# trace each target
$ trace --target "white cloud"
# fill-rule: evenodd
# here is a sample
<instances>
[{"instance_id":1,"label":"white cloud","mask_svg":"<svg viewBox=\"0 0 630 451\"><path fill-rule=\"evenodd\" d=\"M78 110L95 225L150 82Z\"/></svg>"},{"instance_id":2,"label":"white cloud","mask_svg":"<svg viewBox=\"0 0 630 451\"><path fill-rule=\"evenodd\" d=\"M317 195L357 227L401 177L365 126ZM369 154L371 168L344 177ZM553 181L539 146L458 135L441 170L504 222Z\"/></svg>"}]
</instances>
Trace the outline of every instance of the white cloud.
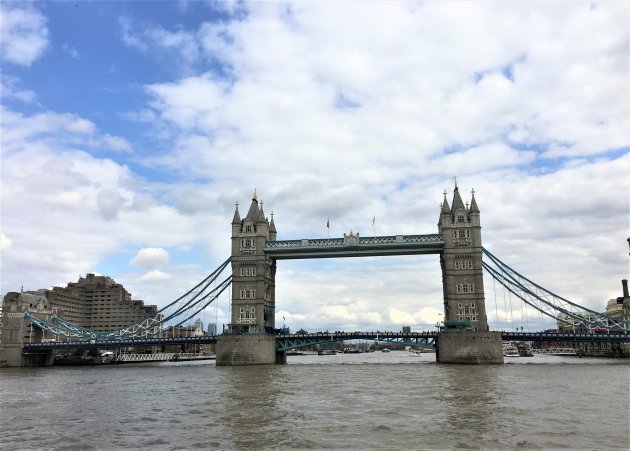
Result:
<instances>
[{"instance_id":1,"label":"white cloud","mask_svg":"<svg viewBox=\"0 0 630 451\"><path fill-rule=\"evenodd\" d=\"M9 249L12 245L12 240L9 239L4 233L0 232L0 250L2 250Z\"/></svg>"},{"instance_id":2,"label":"white cloud","mask_svg":"<svg viewBox=\"0 0 630 451\"><path fill-rule=\"evenodd\" d=\"M5 61L24 66L29 66L44 53L48 45L48 33L47 21L44 15L36 9L30 6L11 7L8 3L3 3L0 9L0 24L2 47L2 57Z\"/></svg>"},{"instance_id":3,"label":"white cloud","mask_svg":"<svg viewBox=\"0 0 630 451\"><path fill-rule=\"evenodd\" d=\"M131 151L131 146L129 142L125 139L121 137L117 136L113 136L109 134L105 134L103 137L103 143L104 147L110 150L117 151L122 151L127 152Z\"/></svg>"},{"instance_id":4,"label":"white cloud","mask_svg":"<svg viewBox=\"0 0 630 451\"><path fill-rule=\"evenodd\" d=\"M66 43L62 44L62 48L68 55L74 59L79 59L79 53L77 49L71 46Z\"/></svg>"},{"instance_id":5,"label":"white cloud","mask_svg":"<svg viewBox=\"0 0 630 451\"><path fill-rule=\"evenodd\" d=\"M171 278L171 276L167 273L163 272L159 270L153 270L148 272L142 276L137 280L140 282L145 282L158 281L167 280Z\"/></svg>"},{"instance_id":6,"label":"white cloud","mask_svg":"<svg viewBox=\"0 0 630 451\"><path fill-rule=\"evenodd\" d=\"M125 43L136 50L139 65L147 58L163 58L183 76L159 79L144 87L147 98L134 112L120 112L136 121L134 135L99 133L98 117L46 111L28 115L5 108L2 112L3 194L3 230L14 241L3 269L3 284L13 289L27 273L37 288L55 280L71 279L113 256L125 255L117 280L149 302L163 305L194 285L230 254L229 225L236 201L245 202L255 186L269 216L273 209L280 239L326 237L329 217L332 237L354 230L368 236L376 215L376 234L435 233L442 190L452 188L452 176L457 176L463 193L476 188L486 247L518 271L558 293L597 310L619 293L619 279L627 276L627 226L630 161L628 153L628 7L622 3L528 2L506 4L477 2L367 3L342 2L324 6L314 1L289 5L278 3L229 4L235 20L205 23L194 29L147 25L143 18L119 20ZM306 330L428 328L440 320L442 300L440 268L436 256L278 263L277 308L291 328ZM191 256L187 267L154 263L142 277L126 266L129 249L147 249L151 246ZM495 300L491 280L486 280L486 302L491 324L495 315L507 324L509 309ZM138 136L154 135L161 148L139 157L130 148L153 148ZM118 151L109 160L87 152L94 148ZM38 213L36 222L22 219L23 205ZM123 59L115 64L117 75L127 70ZM25 91L17 83L11 92Z\"/></svg>"},{"instance_id":7,"label":"white cloud","mask_svg":"<svg viewBox=\"0 0 630 451\"><path fill-rule=\"evenodd\" d=\"M116 188L104 188L97 193L97 205L102 218L106 220L111 220L116 219L121 208L125 204L125 200Z\"/></svg>"},{"instance_id":8,"label":"white cloud","mask_svg":"<svg viewBox=\"0 0 630 451\"><path fill-rule=\"evenodd\" d=\"M2 99L15 99L25 103L31 103L35 100L36 96L35 92L31 90L21 88L21 80L17 77L9 74L3 73L0 82L0 92Z\"/></svg>"},{"instance_id":9,"label":"white cloud","mask_svg":"<svg viewBox=\"0 0 630 451\"><path fill-rule=\"evenodd\" d=\"M139 250L135 257L129 262L133 265L143 269L154 270L159 267L166 265L168 262L170 257L168 251L162 248L144 248Z\"/></svg>"}]
</instances>

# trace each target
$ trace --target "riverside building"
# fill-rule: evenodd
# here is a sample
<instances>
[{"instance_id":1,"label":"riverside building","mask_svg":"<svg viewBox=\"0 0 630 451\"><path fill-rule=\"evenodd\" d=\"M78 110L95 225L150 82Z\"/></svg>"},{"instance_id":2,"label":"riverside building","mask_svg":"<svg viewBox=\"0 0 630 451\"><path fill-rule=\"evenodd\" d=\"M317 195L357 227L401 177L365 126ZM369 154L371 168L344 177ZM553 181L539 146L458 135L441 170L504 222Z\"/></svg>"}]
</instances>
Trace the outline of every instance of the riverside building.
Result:
<instances>
[{"instance_id":1,"label":"riverside building","mask_svg":"<svg viewBox=\"0 0 630 451\"><path fill-rule=\"evenodd\" d=\"M67 321L95 331L108 331L120 328L147 317L154 317L157 313L157 305L145 305L143 300L132 300L131 295L122 285L115 282L110 276L99 276L89 273L84 277L80 277L77 283L70 283L65 287L54 287L50 290L43 290L50 304L58 307L60 316Z\"/></svg>"}]
</instances>

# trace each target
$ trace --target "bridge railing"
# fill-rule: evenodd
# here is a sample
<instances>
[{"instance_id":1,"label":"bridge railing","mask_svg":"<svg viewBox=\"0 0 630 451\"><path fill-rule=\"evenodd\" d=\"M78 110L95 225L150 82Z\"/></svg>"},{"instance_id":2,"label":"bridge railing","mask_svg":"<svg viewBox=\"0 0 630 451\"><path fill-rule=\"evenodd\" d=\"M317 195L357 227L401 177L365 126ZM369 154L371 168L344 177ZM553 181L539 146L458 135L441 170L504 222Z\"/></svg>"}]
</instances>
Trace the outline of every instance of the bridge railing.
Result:
<instances>
[{"instance_id":1,"label":"bridge railing","mask_svg":"<svg viewBox=\"0 0 630 451\"><path fill-rule=\"evenodd\" d=\"M426 235L404 235L386 236L358 237L355 243L347 237L343 238L286 240L272 241L265 242L265 249L271 250L278 249L313 248L332 247L349 246L384 245L382 246L413 244L423 243L432 244L441 244L444 242L442 234L430 234Z\"/></svg>"}]
</instances>

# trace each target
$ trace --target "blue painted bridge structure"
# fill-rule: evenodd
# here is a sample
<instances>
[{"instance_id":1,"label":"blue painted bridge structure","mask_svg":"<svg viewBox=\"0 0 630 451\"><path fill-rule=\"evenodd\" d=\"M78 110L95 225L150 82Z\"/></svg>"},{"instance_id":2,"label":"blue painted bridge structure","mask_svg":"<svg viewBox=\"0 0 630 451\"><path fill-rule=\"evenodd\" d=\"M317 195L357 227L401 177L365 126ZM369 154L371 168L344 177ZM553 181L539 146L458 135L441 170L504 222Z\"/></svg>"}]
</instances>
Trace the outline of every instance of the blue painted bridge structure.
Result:
<instances>
[{"instance_id":1,"label":"blue painted bridge structure","mask_svg":"<svg viewBox=\"0 0 630 451\"><path fill-rule=\"evenodd\" d=\"M151 316L115 330L97 331L69 322L52 309L48 312L26 309L10 319L26 321L41 332L38 336L56 340L39 343L21 343L25 352L66 347L109 347L217 343L217 349L223 345L226 355L251 354L247 349L236 349L239 335L266 336L269 340L269 348L278 352L342 340L363 340L396 341L412 346L437 347L443 352L449 339L462 331L450 331L440 345L437 341L444 330L413 333L391 332L332 332L298 335L275 335L276 299L275 276L278 262L282 260L351 257L438 254L442 272L444 325L467 322L471 333L489 333L484 290L484 274L490 275L510 296L527 308L554 320L557 324L570 326L574 330L606 332L602 333L493 332L493 343L501 345L500 340L520 341L629 342L630 324L626 316L616 317L587 308L558 295L527 278L503 262L481 244L480 212L473 193L470 204L463 202L456 184L451 207L445 196L441 205L437 233L364 237L350 232L342 237L292 240L278 240L273 215L270 222L265 216L254 194L249 211L242 219L237 205L232 223L231 255L198 284ZM231 320L222 336L167 338L165 331L194 320L225 291L231 294ZM630 306L630 297L625 291L623 300L624 310ZM229 336L235 337L232 344L228 344Z\"/></svg>"},{"instance_id":2,"label":"blue painted bridge structure","mask_svg":"<svg viewBox=\"0 0 630 451\"><path fill-rule=\"evenodd\" d=\"M430 349L435 347L440 331L409 332L411 333L381 331L365 332L357 331L353 332L336 331L305 334L276 335L277 351L284 351L303 348L309 346L328 344L341 341L362 340L368 340L376 342L393 342L411 346ZM217 342L219 336L200 336L198 337L183 337L122 339L79 341L54 341L25 344L23 348L28 352L58 349L79 348L94 348L105 349L109 348L172 345L213 344ZM510 332L502 331L501 336L504 341L520 341L597 342L630 343L630 334L626 332L617 332L592 334L592 333L527 332Z\"/></svg>"}]
</instances>

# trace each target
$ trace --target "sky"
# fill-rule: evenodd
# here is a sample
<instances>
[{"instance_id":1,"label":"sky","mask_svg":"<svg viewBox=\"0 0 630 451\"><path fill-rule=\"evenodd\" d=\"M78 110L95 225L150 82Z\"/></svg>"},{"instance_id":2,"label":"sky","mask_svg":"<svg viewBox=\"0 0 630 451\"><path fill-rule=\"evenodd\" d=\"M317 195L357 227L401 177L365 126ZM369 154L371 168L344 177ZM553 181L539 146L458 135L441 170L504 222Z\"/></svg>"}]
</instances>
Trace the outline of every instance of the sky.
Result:
<instances>
[{"instance_id":1,"label":"sky","mask_svg":"<svg viewBox=\"0 0 630 451\"><path fill-rule=\"evenodd\" d=\"M279 239L338 237L352 230L362 235L435 234L444 190L451 204L455 176L465 201L473 188L479 208L484 246L504 262L538 284L583 306L602 312L608 300L621 295L621 279L629 277L630 110L629 67L630 8L627 2L606 1L292 2L79 1L13 2L1 1L0 143L1 147L1 293L66 285L89 272L113 277L137 298L162 307L195 285L230 256L231 221L237 201L245 213L255 189L268 215L273 211ZM405 325L425 331L441 319L442 289L438 255L277 262L276 322L297 330L398 330ZM491 329L554 327L518 306L486 275L484 279L488 319ZM229 296L225 295L202 315L204 322L229 323Z\"/></svg>"}]
</instances>

